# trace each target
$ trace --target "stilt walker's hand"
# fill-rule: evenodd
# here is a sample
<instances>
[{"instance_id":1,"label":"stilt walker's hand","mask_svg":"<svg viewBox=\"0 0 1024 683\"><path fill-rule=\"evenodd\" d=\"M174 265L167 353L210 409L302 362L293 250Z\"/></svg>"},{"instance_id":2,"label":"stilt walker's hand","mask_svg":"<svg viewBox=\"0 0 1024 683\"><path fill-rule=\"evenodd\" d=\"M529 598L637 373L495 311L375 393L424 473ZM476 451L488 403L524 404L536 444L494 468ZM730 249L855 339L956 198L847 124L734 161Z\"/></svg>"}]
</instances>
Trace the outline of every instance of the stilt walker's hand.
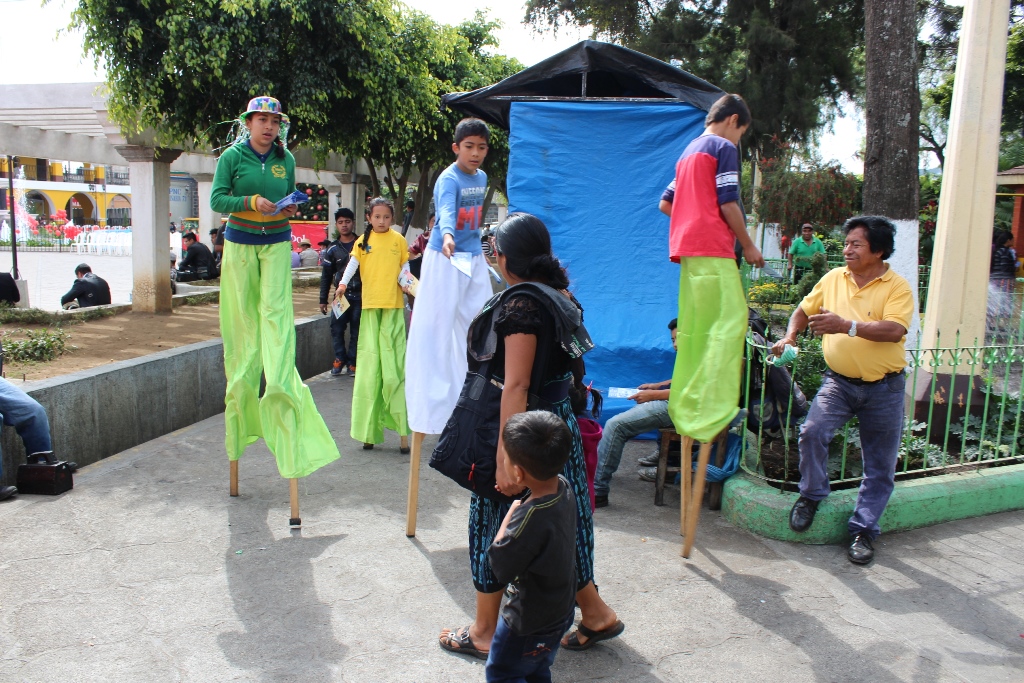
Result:
<instances>
[{"instance_id":1,"label":"stilt walker's hand","mask_svg":"<svg viewBox=\"0 0 1024 683\"><path fill-rule=\"evenodd\" d=\"M341 283L336 290L336 298L339 299L344 295L347 289L347 285Z\"/></svg>"},{"instance_id":2,"label":"stilt walker's hand","mask_svg":"<svg viewBox=\"0 0 1024 683\"><path fill-rule=\"evenodd\" d=\"M765 261L759 249L752 244L743 249L744 260L745 259L747 263L755 267L764 267Z\"/></svg>"},{"instance_id":3,"label":"stilt walker's hand","mask_svg":"<svg viewBox=\"0 0 1024 683\"><path fill-rule=\"evenodd\" d=\"M455 251L455 243L454 239L451 235L445 234L443 240L442 252L444 256L450 259Z\"/></svg>"}]
</instances>

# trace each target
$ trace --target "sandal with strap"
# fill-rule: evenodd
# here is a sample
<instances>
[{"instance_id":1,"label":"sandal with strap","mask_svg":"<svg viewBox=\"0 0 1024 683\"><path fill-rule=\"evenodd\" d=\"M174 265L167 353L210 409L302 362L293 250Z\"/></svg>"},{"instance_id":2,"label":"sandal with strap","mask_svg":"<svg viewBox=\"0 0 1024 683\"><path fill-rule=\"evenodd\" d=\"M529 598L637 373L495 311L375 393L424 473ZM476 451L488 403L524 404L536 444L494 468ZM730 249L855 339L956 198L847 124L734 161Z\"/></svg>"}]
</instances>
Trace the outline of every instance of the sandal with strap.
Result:
<instances>
[{"instance_id":1,"label":"sandal with strap","mask_svg":"<svg viewBox=\"0 0 1024 683\"><path fill-rule=\"evenodd\" d=\"M462 629L452 630L440 636L439 643L442 648L453 653L463 654L475 657L484 660L488 659L489 651L478 650L474 645L469 634L470 627L467 626Z\"/></svg>"},{"instance_id":2,"label":"sandal with strap","mask_svg":"<svg viewBox=\"0 0 1024 683\"><path fill-rule=\"evenodd\" d=\"M625 627L622 621L618 620L613 625L599 631L592 630L581 623L578 625L576 630L570 633L566 641L562 646L565 649L578 651L587 650L600 641L607 640L617 637L623 632ZM586 642L580 644L579 637L580 634L587 638Z\"/></svg>"}]
</instances>

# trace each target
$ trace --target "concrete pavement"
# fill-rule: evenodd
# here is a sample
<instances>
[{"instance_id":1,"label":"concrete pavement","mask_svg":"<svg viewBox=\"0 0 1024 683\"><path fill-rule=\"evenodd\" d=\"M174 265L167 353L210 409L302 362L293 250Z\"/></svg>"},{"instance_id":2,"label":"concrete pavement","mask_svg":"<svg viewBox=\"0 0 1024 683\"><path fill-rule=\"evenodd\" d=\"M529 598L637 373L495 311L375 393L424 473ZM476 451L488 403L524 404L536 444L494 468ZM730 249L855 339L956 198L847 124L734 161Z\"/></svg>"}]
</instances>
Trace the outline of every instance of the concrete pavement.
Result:
<instances>
[{"instance_id":1,"label":"concrete pavement","mask_svg":"<svg viewBox=\"0 0 1024 683\"><path fill-rule=\"evenodd\" d=\"M261 442L241 460L241 497L229 498L221 415L83 468L73 491L58 498L22 496L0 504L0 681L265 681L438 682L483 680L483 662L445 653L436 645L439 629L468 624L475 600L468 567L466 528L467 494L423 464L418 538L403 535L408 457L399 455L397 435L372 452L347 437L351 379L318 377L309 385L341 448L342 459L300 482L302 530L288 530L288 488ZM668 490L666 507L653 506L653 485L635 479L632 463L652 445L630 443L611 491L611 506L598 511L596 571L602 594L627 625L623 636L584 653L560 652L553 672L557 681L1024 681L1024 512L1008 513L882 537L873 566L851 566L841 546L808 546L759 539L704 510L692 559L679 558L678 490Z\"/></svg>"}]
</instances>

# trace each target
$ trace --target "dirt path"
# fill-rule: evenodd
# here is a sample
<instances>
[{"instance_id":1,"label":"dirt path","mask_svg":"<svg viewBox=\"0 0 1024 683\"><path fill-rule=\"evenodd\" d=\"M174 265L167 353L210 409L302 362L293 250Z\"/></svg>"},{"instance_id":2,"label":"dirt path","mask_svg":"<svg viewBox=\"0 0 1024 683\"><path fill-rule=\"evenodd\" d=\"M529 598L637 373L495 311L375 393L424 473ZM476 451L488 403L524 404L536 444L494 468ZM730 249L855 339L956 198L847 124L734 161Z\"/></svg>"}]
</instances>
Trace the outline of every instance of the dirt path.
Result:
<instances>
[{"instance_id":1,"label":"dirt path","mask_svg":"<svg viewBox=\"0 0 1024 683\"><path fill-rule=\"evenodd\" d=\"M68 351L61 357L45 363L4 363L4 374L11 378L35 380L62 375L201 341L220 338L218 305L210 304L198 306L180 306L170 316L129 312L111 317L65 326L64 330L70 335ZM296 319L319 315L317 288L296 289L293 297ZM3 329L20 336L16 330L45 329L43 325L18 325L4 324Z\"/></svg>"}]
</instances>

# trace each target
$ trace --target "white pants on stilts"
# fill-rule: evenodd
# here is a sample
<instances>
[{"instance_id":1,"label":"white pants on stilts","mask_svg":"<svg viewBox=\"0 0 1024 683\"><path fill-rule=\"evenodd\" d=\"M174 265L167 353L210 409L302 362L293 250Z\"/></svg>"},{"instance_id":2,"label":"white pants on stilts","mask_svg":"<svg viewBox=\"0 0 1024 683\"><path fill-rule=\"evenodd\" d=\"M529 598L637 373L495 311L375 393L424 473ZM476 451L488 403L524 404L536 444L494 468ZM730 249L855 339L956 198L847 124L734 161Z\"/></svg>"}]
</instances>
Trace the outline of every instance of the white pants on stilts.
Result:
<instances>
[{"instance_id":1,"label":"white pants on stilts","mask_svg":"<svg viewBox=\"0 0 1024 683\"><path fill-rule=\"evenodd\" d=\"M418 295L415 302L406 351L406 399L409 428L413 431L428 434L440 434L455 407L467 371L467 334L470 323L493 294L487 263L483 254L474 255L472 261L472 277L468 277L455 268L441 252L428 248L424 253Z\"/></svg>"}]
</instances>

